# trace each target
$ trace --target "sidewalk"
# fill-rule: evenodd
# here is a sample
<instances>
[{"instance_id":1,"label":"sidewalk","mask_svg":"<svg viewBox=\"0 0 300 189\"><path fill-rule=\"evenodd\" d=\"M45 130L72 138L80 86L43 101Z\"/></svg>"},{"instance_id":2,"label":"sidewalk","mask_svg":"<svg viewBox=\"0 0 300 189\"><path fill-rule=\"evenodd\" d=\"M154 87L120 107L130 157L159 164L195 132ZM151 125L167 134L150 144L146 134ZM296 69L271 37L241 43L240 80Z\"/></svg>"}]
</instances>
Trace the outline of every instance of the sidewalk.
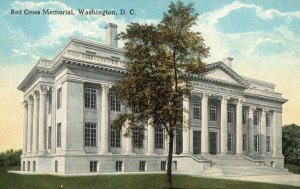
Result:
<instances>
[{"instance_id":1,"label":"sidewalk","mask_svg":"<svg viewBox=\"0 0 300 189\"><path fill-rule=\"evenodd\" d=\"M236 180L247 181L258 182L276 184L287 185L300 187L300 175L295 174L292 174L288 175L276 175L258 176L241 176L223 177L224 176L218 177L211 177L207 176L206 178L216 178L223 179Z\"/></svg>"}]
</instances>

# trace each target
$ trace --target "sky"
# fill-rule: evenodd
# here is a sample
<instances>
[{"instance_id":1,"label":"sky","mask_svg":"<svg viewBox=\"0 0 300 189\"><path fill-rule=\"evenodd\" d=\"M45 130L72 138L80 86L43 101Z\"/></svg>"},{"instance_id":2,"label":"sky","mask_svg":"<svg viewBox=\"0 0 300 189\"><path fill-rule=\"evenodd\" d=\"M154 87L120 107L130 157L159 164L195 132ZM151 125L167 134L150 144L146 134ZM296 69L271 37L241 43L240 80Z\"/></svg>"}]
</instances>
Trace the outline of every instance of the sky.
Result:
<instances>
[{"instance_id":1,"label":"sky","mask_svg":"<svg viewBox=\"0 0 300 189\"><path fill-rule=\"evenodd\" d=\"M0 123L0 151L10 148L21 149L22 141L23 110L22 105L23 95L16 88L34 66L40 57L51 58L61 49L71 36L82 37L104 43L105 27L110 22L117 24L119 32L125 30L127 25L132 22L155 24L159 22L171 1L153 0L92 0L88 1L72 0L50 1L18 1L0 0ZM190 1L186 0L185 3L193 2L198 15L197 25L193 27L194 31L201 32L205 41L206 45L210 47L210 57L204 61L209 63L221 60L225 57L233 57L233 69L241 75L275 83L277 92L283 93L283 97L290 100L283 107L283 125L294 123L300 125L300 71L300 0L270 0L266 1L258 0L233 1L227 0L204 0ZM74 10L75 15L24 15L26 9L33 12L45 9L56 10ZM103 16L95 15L78 15L78 9L116 11L118 15L107 15ZM126 10L127 15L120 15L120 9ZM128 14L130 10L135 10L133 15ZM11 14L21 10L22 14Z\"/></svg>"}]
</instances>

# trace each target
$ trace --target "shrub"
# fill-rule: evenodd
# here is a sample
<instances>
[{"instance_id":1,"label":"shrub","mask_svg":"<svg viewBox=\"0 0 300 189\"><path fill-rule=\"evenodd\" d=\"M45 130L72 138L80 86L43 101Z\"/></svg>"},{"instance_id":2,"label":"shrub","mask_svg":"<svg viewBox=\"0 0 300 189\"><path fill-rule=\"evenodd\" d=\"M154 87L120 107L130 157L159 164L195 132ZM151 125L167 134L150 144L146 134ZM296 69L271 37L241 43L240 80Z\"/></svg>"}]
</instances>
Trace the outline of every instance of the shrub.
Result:
<instances>
[{"instance_id":1,"label":"shrub","mask_svg":"<svg viewBox=\"0 0 300 189\"><path fill-rule=\"evenodd\" d=\"M282 138L282 144L283 154L285 158L285 162L288 163L296 164L300 164L300 126L298 126L294 124L286 126L283 127Z\"/></svg>"},{"instance_id":2,"label":"shrub","mask_svg":"<svg viewBox=\"0 0 300 189\"><path fill-rule=\"evenodd\" d=\"M16 166L20 165L20 157L22 153L22 150L16 150L11 149L7 150L5 152L1 152L0 155L0 166Z\"/></svg>"}]
</instances>

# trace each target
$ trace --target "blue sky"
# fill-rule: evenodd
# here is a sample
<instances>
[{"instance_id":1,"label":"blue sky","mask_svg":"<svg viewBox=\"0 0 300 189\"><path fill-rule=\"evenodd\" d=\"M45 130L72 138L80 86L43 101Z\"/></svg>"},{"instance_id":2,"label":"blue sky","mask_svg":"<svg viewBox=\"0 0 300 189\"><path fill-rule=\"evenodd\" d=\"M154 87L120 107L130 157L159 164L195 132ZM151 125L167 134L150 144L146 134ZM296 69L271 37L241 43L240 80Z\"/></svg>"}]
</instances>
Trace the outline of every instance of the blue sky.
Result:
<instances>
[{"instance_id":1,"label":"blue sky","mask_svg":"<svg viewBox=\"0 0 300 189\"><path fill-rule=\"evenodd\" d=\"M51 58L68 40L72 35L98 41L104 44L105 25L110 22L118 24L118 31L124 31L129 22L150 23L158 23L162 16L164 11L167 11L170 0L108 0L92 0L86 1L72 0L50 1L18 1L0 0L0 85L1 89L0 94L0 132L8 136L0 135L0 143L9 143L12 139L19 141L21 137L11 137L17 133L21 136L22 114L22 93L17 91L16 87L33 67L39 57ZM196 11L200 14L196 25L193 29L202 33L206 44L210 47L210 57L205 61L209 63L221 60L225 57L229 56L234 58L233 67L239 74L271 82L277 84L276 91L283 93L284 97L290 100L284 105L283 124L293 123L300 124L300 102L299 98L300 90L300 0L248 0L242 1L206 0L188 1L183 2L194 2ZM127 10L134 9L137 14L133 16L84 16L76 14L75 16L17 15L10 15L11 9L19 10L20 9L41 10L47 8L55 10L74 9L80 9L115 10L123 9Z\"/></svg>"}]
</instances>

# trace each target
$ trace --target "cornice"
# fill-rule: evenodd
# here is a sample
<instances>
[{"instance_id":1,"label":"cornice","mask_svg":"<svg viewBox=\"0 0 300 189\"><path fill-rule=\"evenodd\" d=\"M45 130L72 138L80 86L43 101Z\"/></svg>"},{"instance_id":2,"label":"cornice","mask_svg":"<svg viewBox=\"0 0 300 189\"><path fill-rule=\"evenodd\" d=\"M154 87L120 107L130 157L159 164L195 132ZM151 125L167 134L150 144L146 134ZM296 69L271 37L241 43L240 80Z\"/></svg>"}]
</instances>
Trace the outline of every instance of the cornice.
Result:
<instances>
[{"instance_id":1,"label":"cornice","mask_svg":"<svg viewBox=\"0 0 300 189\"><path fill-rule=\"evenodd\" d=\"M244 93L245 97L252 97L260 99L274 101L279 102L283 104L287 102L289 100L287 99L281 98L277 98L268 96L258 95L260 94L245 93L245 95Z\"/></svg>"},{"instance_id":2,"label":"cornice","mask_svg":"<svg viewBox=\"0 0 300 189\"><path fill-rule=\"evenodd\" d=\"M79 67L84 67L90 69L97 70L101 70L110 73L115 73L119 75L122 75L127 73L128 72L124 69L119 68L112 66L103 65L99 64L94 64L76 60L66 59L61 59L60 61L56 66L51 68L51 69L39 67L35 66L29 73L25 78L19 85L17 88L18 89L22 91L25 91L28 87L29 86L40 77L42 76L51 77L53 78L59 71L59 70L65 66L70 66L68 65Z\"/></svg>"}]
</instances>

